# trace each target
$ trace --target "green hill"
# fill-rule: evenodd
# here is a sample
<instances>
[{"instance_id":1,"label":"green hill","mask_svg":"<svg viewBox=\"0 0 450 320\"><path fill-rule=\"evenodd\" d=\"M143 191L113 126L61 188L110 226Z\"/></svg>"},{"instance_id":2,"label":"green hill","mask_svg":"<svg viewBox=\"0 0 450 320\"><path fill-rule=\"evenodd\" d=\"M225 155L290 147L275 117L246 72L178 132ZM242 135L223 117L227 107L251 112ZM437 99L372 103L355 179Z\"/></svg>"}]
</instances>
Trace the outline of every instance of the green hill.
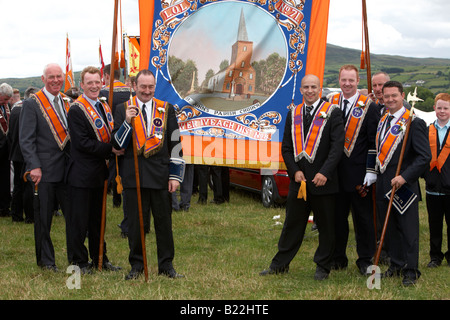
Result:
<instances>
[{"instance_id":1,"label":"green hill","mask_svg":"<svg viewBox=\"0 0 450 320\"><path fill-rule=\"evenodd\" d=\"M372 74L379 71L384 71L390 74L391 79L399 81L407 87L423 87L430 90L434 93L438 92L449 91L450 87L450 59L426 58L417 58L398 56L379 54L371 54L371 70ZM326 56L326 64L324 76L324 87L338 87L338 72L341 65L346 64L353 64L359 68L361 52L360 50L350 49L328 44ZM360 70L360 76L361 78L360 87L364 89L367 85L365 70Z\"/></svg>"},{"instance_id":2,"label":"green hill","mask_svg":"<svg viewBox=\"0 0 450 320\"><path fill-rule=\"evenodd\" d=\"M407 87L422 87L428 89L433 93L450 91L450 59L424 58L416 58L379 54L371 54L371 68L372 74L378 71L385 71L389 73L392 80L396 80L402 82ZM338 72L340 67L344 64L353 64L359 68L361 51L328 44L327 47L325 72L324 75L324 87L338 87ZM22 94L28 86L42 87L40 76L26 78L10 78L0 79L0 83L7 82L14 88L19 89ZM361 77L360 88L365 88L367 85L365 70L361 70L360 75ZM75 83L79 83L80 72L74 72Z\"/></svg>"}]
</instances>

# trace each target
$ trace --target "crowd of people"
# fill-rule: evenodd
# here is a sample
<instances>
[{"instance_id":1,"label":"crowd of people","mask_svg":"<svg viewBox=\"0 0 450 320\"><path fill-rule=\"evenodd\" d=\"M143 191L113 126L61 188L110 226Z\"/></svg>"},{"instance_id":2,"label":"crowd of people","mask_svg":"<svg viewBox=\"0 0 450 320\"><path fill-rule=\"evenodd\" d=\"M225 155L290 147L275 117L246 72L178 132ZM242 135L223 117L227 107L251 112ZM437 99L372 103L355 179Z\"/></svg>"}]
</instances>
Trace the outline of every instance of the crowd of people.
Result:
<instances>
[{"instance_id":1,"label":"crowd of people","mask_svg":"<svg viewBox=\"0 0 450 320\"><path fill-rule=\"evenodd\" d=\"M421 274L419 267L419 201L421 196L419 178L424 177L426 182L426 194L430 233L430 260L428 267L440 266L444 258L450 263L450 251L442 252L443 221L449 222L448 193L450 161L447 161L450 123L450 95L446 93L438 94L435 99L436 121L427 128L424 121L410 112L411 106L406 102L402 84L391 80L388 74L381 72L372 75L373 92L365 96L358 89L360 79L358 69L352 65L343 65L339 72L340 92L321 99L320 79L315 75L306 75L302 80L300 89L304 99L303 103L292 109L287 115L282 146L282 153L290 179L290 184L286 207L286 217L278 243L278 250L268 268L260 272L262 276L279 274L288 272L290 263L297 253L302 243L311 210L319 232L319 243L313 259L316 264L315 280L327 279L331 270L348 268L348 258L346 252L349 233L348 217L351 211L355 234L357 258L355 262L361 274L366 275L372 274L374 264L385 261L389 266L381 277L402 277L403 286L415 285Z\"/></svg>"},{"instance_id":2,"label":"crowd of people","mask_svg":"<svg viewBox=\"0 0 450 320\"><path fill-rule=\"evenodd\" d=\"M127 84L121 83L119 70L115 70L112 81L110 65L104 69L106 87L102 85L102 74L97 67L86 67L81 74L80 89L73 88L63 94L64 74L59 64L46 64L42 77L43 88L27 88L21 101L19 92L6 83L0 84L0 168L1 172L0 199L0 215L34 224L36 262L40 268L57 271L50 229L55 210L61 209L65 219L68 264L78 265L84 274L90 274L94 268L116 271L122 268L112 264L107 255L106 244L101 232L106 192L111 192L114 206L123 208L123 219L119 226L122 236L128 239L130 270L125 279L137 279L145 270L142 230L148 232L152 215L155 228L159 274L174 278L184 277L174 269L174 242L172 230L172 210L189 211L192 195L198 191L198 204L206 204L210 175L214 186L214 198L210 201L219 205L229 200L229 170L225 167L188 164L184 162L175 109L170 103L155 98L156 78L150 70L142 70ZM317 75L306 74L300 83L303 103L287 112L281 151L290 179L289 192L286 204L286 217L278 243L278 250L267 269L259 274L264 276L288 272L290 263L300 249L311 211L319 233L318 246L314 256L316 281L327 279L331 270L346 269L349 263L347 255L350 213L354 224L357 256L356 265L362 275L368 275L382 235L386 231L382 257L389 265L384 277L402 276L404 286L414 285L421 275L419 268L419 201L421 197L419 178L425 178L427 207L430 232L430 261L427 267L438 267L445 258L450 263L450 251L442 252L444 220L450 222L450 163L447 159L450 152L450 93L440 93L435 98L436 121L428 127L423 120L415 116L405 98L402 83L391 81L388 74L382 72L372 75L373 92L365 95L358 89L360 79L358 69L352 65L343 65L339 72L340 91L322 99L320 81ZM406 199L407 206L393 205L389 195L393 192ZM385 231L383 225L388 208L393 211ZM110 102L110 83L115 84ZM14 181L10 183L11 165Z\"/></svg>"}]
</instances>

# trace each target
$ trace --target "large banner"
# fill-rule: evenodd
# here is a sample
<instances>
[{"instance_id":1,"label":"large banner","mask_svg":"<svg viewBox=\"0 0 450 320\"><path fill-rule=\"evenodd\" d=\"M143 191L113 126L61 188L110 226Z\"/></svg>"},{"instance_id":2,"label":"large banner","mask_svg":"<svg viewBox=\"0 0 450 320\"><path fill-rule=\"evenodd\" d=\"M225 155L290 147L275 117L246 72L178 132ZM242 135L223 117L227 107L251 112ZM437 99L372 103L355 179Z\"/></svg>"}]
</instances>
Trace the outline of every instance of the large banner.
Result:
<instances>
[{"instance_id":1,"label":"large banner","mask_svg":"<svg viewBox=\"0 0 450 320\"><path fill-rule=\"evenodd\" d=\"M324 72L328 21L329 0L245 0L241 1L221 0L140 0L140 69L147 68L155 73L157 84L155 97L169 102L175 106L182 138L182 144L185 160L189 163L255 168L284 169L281 147L286 115L291 107L302 103L302 97L299 91L301 80L305 74L316 74L322 81Z\"/></svg>"}]
</instances>

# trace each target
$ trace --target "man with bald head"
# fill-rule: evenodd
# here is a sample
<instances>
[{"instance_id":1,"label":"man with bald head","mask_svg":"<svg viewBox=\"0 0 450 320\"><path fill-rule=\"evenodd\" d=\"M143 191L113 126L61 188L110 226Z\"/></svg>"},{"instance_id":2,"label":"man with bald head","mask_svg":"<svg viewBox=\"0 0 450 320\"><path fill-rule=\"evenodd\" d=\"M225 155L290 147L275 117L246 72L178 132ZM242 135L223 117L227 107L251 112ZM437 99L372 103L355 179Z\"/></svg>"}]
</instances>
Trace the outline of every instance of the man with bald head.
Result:
<instances>
[{"instance_id":1,"label":"man with bald head","mask_svg":"<svg viewBox=\"0 0 450 320\"><path fill-rule=\"evenodd\" d=\"M310 211L312 210L319 230L319 245L313 258L316 265L315 280L326 280L331 269L332 257L335 239L334 232L334 216L335 196L339 189L337 171L337 166L342 154L342 150L344 143L344 130L341 112L337 106L320 99L321 87L319 78L314 75L306 75L302 80L300 90L303 96L304 102L291 110L287 114L282 145L282 154L290 179L289 190L286 205L286 217L278 245L278 251L273 259L269 269L262 271L260 275L268 275L288 272L290 263L300 248L308 221Z\"/></svg>"},{"instance_id":2,"label":"man with bald head","mask_svg":"<svg viewBox=\"0 0 450 320\"><path fill-rule=\"evenodd\" d=\"M64 181L66 167L69 157L69 144L70 139L67 124L67 112L69 108L69 101L60 92L64 82L64 75L60 66L52 63L45 67L41 79L44 84L43 88L24 101L19 121L19 139L26 169L33 184L38 187L40 208L39 212L35 212L34 225L36 255L37 263L41 268L56 271L55 256L50 233L55 202L58 201L64 214L67 208L66 185ZM71 250L68 242L67 254L70 262Z\"/></svg>"}]
</instances>

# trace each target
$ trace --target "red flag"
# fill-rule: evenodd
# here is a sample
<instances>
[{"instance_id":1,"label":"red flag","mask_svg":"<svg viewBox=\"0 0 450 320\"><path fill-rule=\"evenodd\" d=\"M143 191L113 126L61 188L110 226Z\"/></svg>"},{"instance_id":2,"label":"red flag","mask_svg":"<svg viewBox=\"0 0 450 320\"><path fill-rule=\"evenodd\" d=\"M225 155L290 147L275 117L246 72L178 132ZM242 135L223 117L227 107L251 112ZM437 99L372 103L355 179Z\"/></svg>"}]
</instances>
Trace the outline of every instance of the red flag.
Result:
<instances>
[{"instance_id":1,"label":"red flag","mask_svg":"<svg viewBox=\"0 0 450 320\"><path fill-rule=\"evenodd\" d=\"M103 73L105 66L102 53L101 44L99 40L99 52L100 68L102 81L103 85L105 85L104 72Z\"/></svg>"},{"instance_id":2,"label":"red flag","mask_svg":"<svg viewBox=\"0 0 450 320\"><path fill-rule=\"evenodd\" d=\"M69 39L67 34L66 47L66 60L65 77L65 81L64 92L65 92L69 89L74 86L74 80L72 66L70 50L70 44Z\"/></svg>"}]
</instances>

